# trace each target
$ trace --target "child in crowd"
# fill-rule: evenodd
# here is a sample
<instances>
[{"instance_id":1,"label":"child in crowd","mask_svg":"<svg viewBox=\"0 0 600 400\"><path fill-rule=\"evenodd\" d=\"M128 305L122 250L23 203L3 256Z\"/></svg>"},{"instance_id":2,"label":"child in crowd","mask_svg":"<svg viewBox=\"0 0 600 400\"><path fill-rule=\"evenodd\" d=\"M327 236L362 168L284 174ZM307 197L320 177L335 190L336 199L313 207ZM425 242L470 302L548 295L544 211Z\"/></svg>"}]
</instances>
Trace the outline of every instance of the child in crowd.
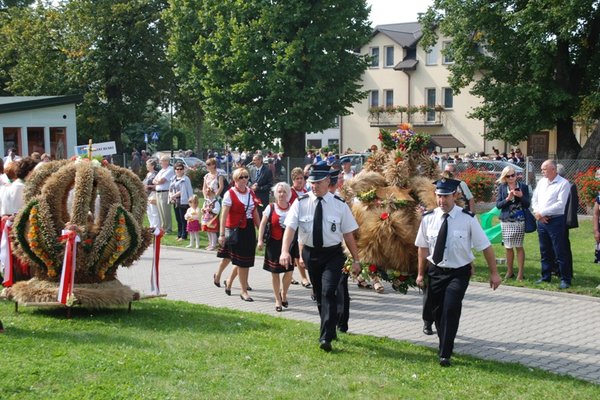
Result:
<instances>
[{"instance_id":1,"label":"child in crowd","mask_svg":"<svg viewBox=\"0 0 600 400\"><path fill-rule=\"evenodd\" d=\"M200 243L199 234L200 229L199 214L199 200L197 195L193 195L189 200L189 207L184 217L187 222L187 231L190 237L190 244L185 247L191 248L195 241L195 248L199 248Z\"/></svg>"},{"instance_id":2,"label":"child in crowd","mask_svg":"<svg viewBox=\"0 0 600 400\"><path fill-rule=\"evenodd\" d=\"M208 245L205 250L217 250L217 244L219 225L218 217L220 210L220 204L212 190L207 190L206 196L202 210L202 231L207 232L208 238Z\"/></svg>"}]
</instances>

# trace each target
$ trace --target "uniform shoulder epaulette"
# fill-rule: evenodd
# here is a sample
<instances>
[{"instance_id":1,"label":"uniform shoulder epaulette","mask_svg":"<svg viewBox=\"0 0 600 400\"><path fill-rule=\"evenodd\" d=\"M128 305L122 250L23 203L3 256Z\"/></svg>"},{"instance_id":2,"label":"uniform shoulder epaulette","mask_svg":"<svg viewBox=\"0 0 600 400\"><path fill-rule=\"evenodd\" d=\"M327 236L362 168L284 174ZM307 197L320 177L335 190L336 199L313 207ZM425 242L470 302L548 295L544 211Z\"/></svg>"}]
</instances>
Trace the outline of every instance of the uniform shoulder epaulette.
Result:
<instances>
[{"instance_id":1,"label":"uniform shoulder epaulette","mask_svg":"<svg viewBox=\"0 0 600 400\"><path fill-rule=\"evenodd\" d=\"M334 199L335 198L338 200L343 202L344 204L345 202L345 200L337 195L334 195Z\"/></svg>"},{"instance_id":2,"label":"uniform shoulder epaulette","mask_svg":"<svg viewBox=\"0 0 600 400\"><path fill-rule=\"evenodd\" d=\"M475 215L474 213L468 210L464 209L462 209L462 212L472 217L476 216Z\"/></svg>"},{"instance_id":3,"label":"uniform shoulder epaulette","mask_svg":"<svg viewBox=\"0 0 600 400\"><path fill-rule=\"evenodd\" d=\"M435 211L432 209L433 210L429 210L423 213L423 216L431 214Z\"/></svg>"},{"instance_id":4,"label":"uniform shoulder epaulette","mask_svg":"<svg viewBox=\"0 0 600 400\"><path fill-rule=\"evenodd\" d=\"M310 196L307 194L303 194L303 195L298 197L298 200L302 200L307 198Z\"/></svg>"}]
</instances>

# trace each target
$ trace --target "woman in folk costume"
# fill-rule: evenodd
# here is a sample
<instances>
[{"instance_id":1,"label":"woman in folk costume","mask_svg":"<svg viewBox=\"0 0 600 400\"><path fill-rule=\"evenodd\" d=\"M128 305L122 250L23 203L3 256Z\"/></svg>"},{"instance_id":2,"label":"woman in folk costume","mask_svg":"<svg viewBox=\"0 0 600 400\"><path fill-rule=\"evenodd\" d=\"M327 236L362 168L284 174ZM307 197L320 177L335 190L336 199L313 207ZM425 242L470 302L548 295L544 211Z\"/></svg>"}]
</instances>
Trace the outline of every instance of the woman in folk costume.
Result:
<instances>
[{"instance_id":1,"label":"woman in folk costume","mask_svg":"<svg viewBox=\"0 0 600 400\"><path fill-rule=\"evenodd\" d=\"M258 244L257 248L261 250L266 247L263 269L267 271L271 272L273 290L275 298L275 310L279 312L288 307L287 294L292 278L293 264L283 266L279 263L282 247L282 240L285 227L284 222L290 206L290 202L291 190L288 184L284 182L279 182L273 187L273 191L276 201L265 208L259 229ZM266 235L267 242L265 244L264 240Z\"/></svg>"},{"instance_id":2,"label":"woman in folk costume","mask_svg":"<svg viewBox=\"0 0 600 400\"><path fill-rule=\"evenodd\" d=\"M235 266L230 276L224 283L226 287L225 291L227 295L231 295L231 288L234 280L239 273L241 289L240 296L242 300L250 302L254 300L248 294L249 287L248 282L249 269L254 266L256 243L256 233L255 229L259 224L257 205L259 201L255 196L252 190L248 187L249 173L246 168L238 168L233 172L232 177L234 184L223 196L221 219L220 224L219 247L217 256L222 259L218 271L213 277L215 286L220 287L221 274L230 262ZM237 237L234 243L231 239L234 233Z\"/></svg>"}]
</instances>

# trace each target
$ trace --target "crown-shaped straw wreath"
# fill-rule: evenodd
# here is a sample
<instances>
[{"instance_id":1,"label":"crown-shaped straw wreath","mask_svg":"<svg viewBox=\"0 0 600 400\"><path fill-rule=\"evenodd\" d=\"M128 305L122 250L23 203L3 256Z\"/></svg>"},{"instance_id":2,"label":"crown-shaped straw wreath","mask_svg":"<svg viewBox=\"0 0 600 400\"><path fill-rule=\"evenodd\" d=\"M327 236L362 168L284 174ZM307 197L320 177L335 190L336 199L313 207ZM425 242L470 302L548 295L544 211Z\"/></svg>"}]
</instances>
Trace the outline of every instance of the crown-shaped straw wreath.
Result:
<instances>
[{"instance_id":1,"label":"crown-shaped straw wreath","mask_svg":"<svg viewBox=\"0 0 600 400\"><path fill-rule=\"evenodd\" d=\"M24 194L25 205L15 219L12 231L13 250L15 255L34 269L36 277L43 280L59 281L66 244L59 239L63 229L75 230L80 237L77 253L75 283L97 283L114 279L118 265L128 266L138 259L151 242L152 233L142 226L147 199L142 183L136 175L126 169L93 159L60 160L45 164L36 169L28 180Z\"/></svg>"}]
</instances>

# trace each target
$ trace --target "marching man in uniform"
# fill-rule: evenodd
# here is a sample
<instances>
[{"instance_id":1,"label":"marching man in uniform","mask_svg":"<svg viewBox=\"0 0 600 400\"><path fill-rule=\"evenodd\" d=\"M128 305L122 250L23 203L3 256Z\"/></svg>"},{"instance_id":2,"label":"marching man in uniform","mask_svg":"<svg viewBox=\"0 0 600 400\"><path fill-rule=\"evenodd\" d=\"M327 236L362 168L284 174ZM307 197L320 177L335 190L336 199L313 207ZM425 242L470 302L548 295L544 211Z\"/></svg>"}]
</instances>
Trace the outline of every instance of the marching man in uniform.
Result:
<instances>
[{"instance_id":1,"label":"marching man in uniform","mask_svg":"<svg viewBox=\"0 0 600 400\"><path fill-rule=\"evenodd\" d=\"M438 207L424 214L415 242L418 249L418 275L415 281L419 287L423 287L425 274L429 276L428 294L434 317L439 341L439 364L445 367L452 365L450 361L459 324L463 298L469 284L474 256L471 248L483 252L490 271L490 286L494 291L502 283L497 271L495 255L490 243L474 214L455 205L457 190L460 181L451 179L442 179L435 182L436 186L435 190Z\"/></svg>"},{"instance_id":2,"label":"marching man in uniform","mask_svg":"<svg viewBox=\"0 0 600 400\"><path fill-rule=\"evenodd\" d=\"M301 257L308 270L314 290L321 319L320 338L320 348L328 352L332 350L331 341L336 338L337 312L337 290L346 258L342 246L343 239L354 260L352 267L354 275L361 271L356 242L352 233L359 227L349 207L342 199L329 192L330 178L330 168L324 160L313 166L308 178L312 191L301 197L292 204L285 221L285 229L280 260L280 265L288 265L292 262L289 249L296 230L300 230L298 238L301 245Z\"/></svg>"}]
</instances>

